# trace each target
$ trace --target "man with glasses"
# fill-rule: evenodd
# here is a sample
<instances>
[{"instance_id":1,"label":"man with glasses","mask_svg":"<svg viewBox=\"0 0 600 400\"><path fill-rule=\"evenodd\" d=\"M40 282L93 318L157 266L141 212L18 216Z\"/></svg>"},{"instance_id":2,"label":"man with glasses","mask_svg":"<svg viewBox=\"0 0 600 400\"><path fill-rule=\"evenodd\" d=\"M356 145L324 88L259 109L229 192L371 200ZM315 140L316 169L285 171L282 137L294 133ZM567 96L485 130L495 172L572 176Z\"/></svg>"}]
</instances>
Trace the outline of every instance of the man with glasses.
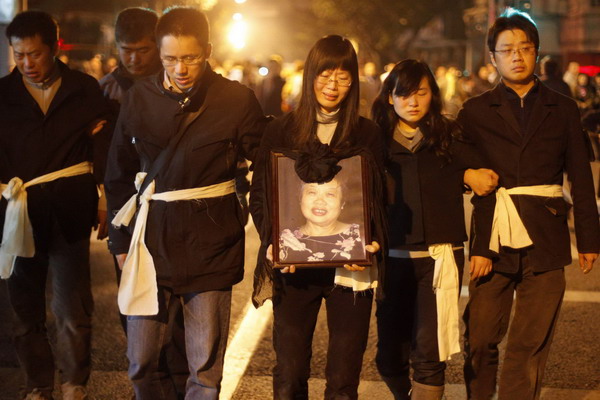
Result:
<instances>
[{"instance_id":1,"label":"man with glasses","mask_svg":"<svg viewBox=\"0 0 600 400\"><path fill-rule=\"evenodd\" d=\"M218 399L228 332L232 285L242 280L244 259L244 216L235 193L234 180L238 156L253 160L266 120L252 91L236 82L230 81L213 72L207 61L212 51L207 18L202 12L186 7L173 7L165 12L156 25L156 38L164 70L155 75L140 80L125 94L110 151L105 183L110 210L119 211L111 223L118 228L110 231L110 250L117 258L123 270L118 301L121 312L127 315L129 374L138 400L176 399L174 389L167 376L158 371L160 353L169 337L168 326L170 302L183 303L186 347L190 373L185 398Z\"/></svg>"},{"instance_id":2,"label":"man with glasses","mask_svg":"<svg viewBox=\"0 0 600 400\"><path fill-rule=\"evenodd\" d=\"M498 384L498 400L524 400L539 399L545 366L565 288L564 267L572 263L567 214L569 208L562 196L563 172L567 173L571 186L579 262L583 274L590 272L600 250L600 233L591 172L577 107L573 101L547 88L534 74L539 48L539 36L535 24L527 14L509 9L489 28L488 43L491 59L502 81L493 89L466 102L458 117L465 131L475 143L489 165L499 176L499 188L496 195L484 199L488 207L474 216L474 228L471 233L471 282L469 288L470 298L464 316L466 331L464 372L469 399L491 399L496 391L498 362L498 345L508 331L508 339L504 361ZM508 330L513 296L516 296L514 316Z\"/></svg>"},{"instance_id":3,"label":"man with glasses","mask_svg":"<svg viewBox=\"0 0 600 400\"><path fill-rule=\"evenodd\" d=\"M115 26L115 38L119 59L119 64L116 69L102 78L99 82L105 96L111 104L114 112L114 119L117 119L123 96L133 85L138 79L157 74L162 68L154 32L158 19L156 12L148 8L132 7L122 10L117 16ZM180 302L171 302L169 313L169 325L171 333L171 340L167 340L164 355L161 359L159 368L170 376L175 386L179 398L184 398L187 378L189 376L187 358L186 359L182 308ZM121 324L127 334L127 320L125 315L120 314ZM115 257L115 265L117 281L121 280L121 271Z\"/></svg>"}]
</instances>

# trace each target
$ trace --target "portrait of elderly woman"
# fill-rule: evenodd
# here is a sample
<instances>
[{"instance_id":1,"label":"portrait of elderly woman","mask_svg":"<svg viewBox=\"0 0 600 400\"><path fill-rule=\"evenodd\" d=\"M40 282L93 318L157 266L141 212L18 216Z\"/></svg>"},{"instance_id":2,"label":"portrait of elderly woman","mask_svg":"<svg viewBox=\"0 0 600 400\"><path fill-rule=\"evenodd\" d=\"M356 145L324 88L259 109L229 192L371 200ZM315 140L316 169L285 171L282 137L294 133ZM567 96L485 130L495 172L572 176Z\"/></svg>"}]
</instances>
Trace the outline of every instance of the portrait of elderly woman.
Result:
<instances>
[{"instance_id":1,"label":"portrait of elderly woman","mask_svg":"<svg viewBox=\"0 0 600 400\"><path fill-rule=\"evenodd\" d=\"M278 164L279 174L279 189L278 194L279 202L279 237L277 253L279 263L294 264L318 263L319 267L323 263L336 263L338 267L351 261L366 260L365 243L369 243L365 238L364 226L363 187L360 157L356 156L342 160L338 164L341 168L334 178L324 183L308 183L301 181L294 171L293 160L281 157Z\"/></svg>"}]
</instances>

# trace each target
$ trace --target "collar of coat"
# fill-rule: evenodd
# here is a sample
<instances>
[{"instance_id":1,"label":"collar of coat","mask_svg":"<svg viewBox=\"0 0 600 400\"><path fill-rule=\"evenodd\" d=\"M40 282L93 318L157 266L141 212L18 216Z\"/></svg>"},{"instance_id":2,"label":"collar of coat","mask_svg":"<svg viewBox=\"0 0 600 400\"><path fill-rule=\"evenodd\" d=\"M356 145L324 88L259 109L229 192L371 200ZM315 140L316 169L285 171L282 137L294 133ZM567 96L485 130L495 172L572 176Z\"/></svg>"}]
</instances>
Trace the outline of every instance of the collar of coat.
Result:
<instances>
[{"instance_id":1,"label":"collar of coat","mask_svg":"<svg viewBox=\"0 0 600 400\"><path fill-rule=\"evenodd\" d=\"M558 105L558 94L555 92L549 89L535 76L536 85L539 89L539 99L543 105L549 106L554 105ZM492 91L491 89L489 101L490 106L501 106L506 100L506 90L508 89L512 90L505 85L501 80ZM530 89L534 91L534 88Z\"/></svg>"},{"instance_id":2,"label":"collar of coat","mask_svg":"<svg viewBox=\"0 0 600 400\"><path fill-rule=\"evenodd\" d=\"M59 59L54 59L60 73L61 80L61 85L56 94L46 114L48 115L60 104L68 97L74 94L85 91L81 77L82 73L72 70ZM10 81L9 86L9 90L10 96L8 96L7 102L13 104L19 104L27 106L39 108L36 101L28 92L23 81L23 77L19 70L15 67L8 77Z\"/></svg>"},{"instance_id":3,"label":"collar of coat","mask_svg":"<svg viewBox=\"0 0 600 400\"><path fill-rule=\"evenodd\" d=\"M536 84L539 85L539 94L532 110L527 129L524 135L521 134L519 125L507 99L505 86L502 82L489 92L488 102L489 106L497 112L507 123L513 129L505 132L506 136L519 145L525 148L531 137L535 134L542 123L558 106L561 95L548 88L536 78Z\"/></svg>"},{"instance_id":4,"label":"collar of coat","mask_svg":"<svg viewBox=\"0 0 600 400\"><path fill-rule=\"evenodd\" d=\"M195 83L193 87L186 92L182 93L177 92L166 89L163 84L165 80L166 73L164 69L162 69L153 77L154 84L161 93L177 101L185 103L185 107L191 106L191 104L199 105L203 102L207 89L212 83L217 74L213 71L208 62L206 62L205 68L199 80ZM191 101L189 102L184 101L187 97Z\"/></svg>"}]
</instances>

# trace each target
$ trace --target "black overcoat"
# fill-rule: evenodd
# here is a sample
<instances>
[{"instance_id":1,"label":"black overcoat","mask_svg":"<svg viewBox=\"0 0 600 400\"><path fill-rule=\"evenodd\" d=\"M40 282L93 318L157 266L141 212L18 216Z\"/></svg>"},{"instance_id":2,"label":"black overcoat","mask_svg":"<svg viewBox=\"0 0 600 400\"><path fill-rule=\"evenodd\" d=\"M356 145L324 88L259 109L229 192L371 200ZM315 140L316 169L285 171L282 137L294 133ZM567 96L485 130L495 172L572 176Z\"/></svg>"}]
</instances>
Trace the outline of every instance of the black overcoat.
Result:
<instances>
[{"instance_id":1,"label":"black overcoat","mask_svg":"<svg viewBox=\"0 0 600 400\"><path fill-rule=\"evenodd\" d=\"M567 173L570 183L573 202L577 248L580 253L597 253L600 249L600 230L589 158L580 121L580 114L574 101L549 89L540 82L539 94L532 111L526 131L522 133L510 105L506 99L506 88L501 82L495 88L467 101L457 116L465 131L475 143L480 153L490 168L497 172L500 178L499 185L506 188L536 185L563 184L563 172ZM535 196L511 196L527 230L534 244L527 253L534 271L540 272L561 268L572 263L569 232L567 224L568 205L562 198L547 198ZM494 269L501 272L515 273L519 267L519 252L506 248L501 249L499 256L488 249L495 196L488 196L488 205L484 210L475 213L475 229L472 233L474 253L495 258Z\"/></svg>"}]
</instances>

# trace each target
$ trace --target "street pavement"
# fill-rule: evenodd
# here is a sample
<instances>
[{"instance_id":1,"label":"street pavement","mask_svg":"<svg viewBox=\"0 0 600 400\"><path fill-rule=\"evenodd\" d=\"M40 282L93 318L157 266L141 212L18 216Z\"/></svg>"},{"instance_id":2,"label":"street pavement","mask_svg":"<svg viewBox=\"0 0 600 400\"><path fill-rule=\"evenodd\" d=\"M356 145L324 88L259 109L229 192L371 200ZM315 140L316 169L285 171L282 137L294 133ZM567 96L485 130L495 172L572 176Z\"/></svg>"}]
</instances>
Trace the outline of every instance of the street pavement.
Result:
<instances>
[{"instance_id":1,"label":"street pavement","mask_svg":"<svg viewBox=\"0 0 600 400\"><path fill-rule=\"evenodd\" d=\"M582 275L576 266L566 268L567 292L547 366L542 400L600 400L600 266L596 265L596 269L589 275ZM274 364L274 354L271 343L272 316L269 303L255 312L249 303L252 286L252 275L258 241L254 227L250 223L247 229L246 271L244 281L235 287L233 293L231 329L222 399L247 400L266 400L272 398L271 370ZM117 317L115 274L112 259L106 249L106 243L92 240L92 275L95 304L92 364L93 371L88 387L92 398L100 400L132 399L132 391L127 378L126 342ZM9 336L10 315L4 282L0 282L0 400L17 400L22 378ZM375 365L376 339L375 319L373 314L368 346L365 354L359 394L361 399L387 400L392 398L378 375ZM313 346L312 372L309 384L311 400L322 398L324 390L324 369L326 361L327 335L325 314L323 309L318 320ZM446 399L457 400L466 398L462 376L462 363L460 355L448 363L447 376ZM465 289L460 304L462 309L466 305ZM50 316L49 335L53 335ZM55 398L61 398L57 387Z\"/></svg>"}]
</instances>

